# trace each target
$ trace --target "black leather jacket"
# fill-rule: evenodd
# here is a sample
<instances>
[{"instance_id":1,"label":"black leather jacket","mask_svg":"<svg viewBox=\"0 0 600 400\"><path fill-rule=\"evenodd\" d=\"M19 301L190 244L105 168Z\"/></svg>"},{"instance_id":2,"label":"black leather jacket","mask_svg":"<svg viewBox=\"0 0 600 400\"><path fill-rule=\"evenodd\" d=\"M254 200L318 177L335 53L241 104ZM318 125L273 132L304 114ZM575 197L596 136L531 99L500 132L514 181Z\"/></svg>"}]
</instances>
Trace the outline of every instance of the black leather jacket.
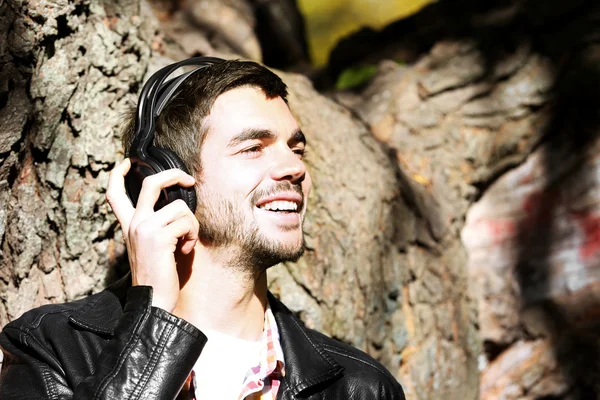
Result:
<instances>
[{"instance_id":1,"label":"black leather jacket","mask_svg":"<svg viewBox=\"0 0 600 400\"><path fill-rule=\"evenodd\" d=\"M165 311L151 306L151 287L129 287L125 280L95 295L67 304L44 306L30 311L6 326L0 336L0 344L12 361L3 371L0 380L0 400L24 399L175 399L201 352L207 339L197 328ZM369 356L350 346L343 344L307 328L280 302L270 295L269 299L278 327L286 365L286 374L278 393L277 399L405 399L401 387L385 368Z\"/></svg>"}]
</instances>

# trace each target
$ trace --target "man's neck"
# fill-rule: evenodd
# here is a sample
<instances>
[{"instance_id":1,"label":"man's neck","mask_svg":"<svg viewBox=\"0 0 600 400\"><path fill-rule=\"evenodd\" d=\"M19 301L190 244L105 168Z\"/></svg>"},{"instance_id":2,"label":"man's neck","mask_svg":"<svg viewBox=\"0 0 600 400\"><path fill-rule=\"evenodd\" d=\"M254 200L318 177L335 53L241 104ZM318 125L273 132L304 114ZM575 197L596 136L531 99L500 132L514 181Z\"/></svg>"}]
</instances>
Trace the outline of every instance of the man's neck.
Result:
<instances>
[{"instance_id":1,"label":"man's neck","mask_svg":"<svg viewBox=\"0 0 600 400\"><path fill-rule=\"evenodd\" d=\"M191 264L192 268L188 279L181 290L179 301L173 313L193 324L201 330L209 329L247 340L260 340L264 323L264 312L267 301L267 291L266 270L255 277L250 271L239 266L232 266L231 251L215 251L202 246L196 246Z\"/></svg>"}]
</instances>

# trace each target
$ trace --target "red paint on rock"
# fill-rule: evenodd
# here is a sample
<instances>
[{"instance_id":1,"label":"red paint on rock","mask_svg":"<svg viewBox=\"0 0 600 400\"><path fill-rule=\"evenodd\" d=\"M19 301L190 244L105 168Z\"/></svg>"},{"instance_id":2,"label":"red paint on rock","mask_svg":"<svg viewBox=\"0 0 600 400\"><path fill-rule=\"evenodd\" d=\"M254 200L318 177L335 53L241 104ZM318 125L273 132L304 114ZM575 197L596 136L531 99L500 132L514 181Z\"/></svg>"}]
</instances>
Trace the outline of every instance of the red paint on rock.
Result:
<instances>
[{"instance_id":1,"label":"red paint on rock","mask_svg":"<svg viewBox=\"0 0 600 400\"><path fill-rule=\"evenodd\" d=\"M509 219L490 219L486 221L489 234L492 236L492 239L495 245L507 238L514 236L516 229L514 221Z\"/></svg>"},{"instance_id":2,"label":"red paint on rock","mask_svg":"<svg viewBox=\"0 0 600 400\"><path fill-rule=\"evenodd\" d=\"M582 230L584 235L584 242L579 248L580 258L585 262L590 260L600 252L600 216L594 214L588 210L586 211L572 212L571 214L577 222Z\"/></svg>"}]
</instances>

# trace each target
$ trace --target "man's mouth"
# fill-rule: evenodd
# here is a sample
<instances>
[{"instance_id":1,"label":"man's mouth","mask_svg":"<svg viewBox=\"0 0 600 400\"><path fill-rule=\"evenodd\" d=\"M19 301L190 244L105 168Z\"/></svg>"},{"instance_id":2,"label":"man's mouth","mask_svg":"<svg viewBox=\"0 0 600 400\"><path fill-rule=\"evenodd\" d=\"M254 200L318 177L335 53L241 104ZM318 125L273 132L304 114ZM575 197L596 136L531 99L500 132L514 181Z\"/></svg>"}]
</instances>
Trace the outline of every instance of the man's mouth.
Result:
<instances>
[{"instance_id":1,"label":"man's mouth","mask_svg":"<svg viewBox=\"0 0 600 400\"><path fill-rule=\"evenodd\" d=\"M261 210L270 212L274 214L299 214L303 207L303 197L300 193L292 192L279 192L281 193L272 194L262 198L256 203L256 207Z\"/></svg>"},{"instance_id":2,"label":"man's mouth","mask_svg":"<svg viewBox=\"0 0 600 400\"><path fill-rule=\"evenodd\" d=\"M285 192L273 193L262 198L255 203L258 210L257 212L270 223L286 230L295 230L301 226L301 214L304 204L304 199L301 193L286 191Z\"/></svg>"},{"instance_id":3,"label":"man's mouth","mask_svg":"<svg viewBox=\"0 0 600 400\"><path fill-rule=\"evenodd\" d=\"M299 204L293 201L281 200L277 200L269 202L256 206L260 209L263 209L269 211L287 213L293 212L297 212L298 208L299 208Z\"/></svg>"}]
</instances>

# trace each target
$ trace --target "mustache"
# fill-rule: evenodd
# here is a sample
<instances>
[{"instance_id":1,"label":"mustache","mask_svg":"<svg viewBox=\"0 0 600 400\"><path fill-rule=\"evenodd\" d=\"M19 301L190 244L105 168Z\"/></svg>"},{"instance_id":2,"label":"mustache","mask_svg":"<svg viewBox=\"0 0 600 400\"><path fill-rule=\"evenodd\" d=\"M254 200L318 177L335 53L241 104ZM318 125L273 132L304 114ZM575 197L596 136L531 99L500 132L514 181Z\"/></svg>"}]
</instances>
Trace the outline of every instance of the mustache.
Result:
<instances>
[{"instance_id":1,"label":"mustache","mask_svg":"<svg viewBox=\"0 0 600 400\"><path fill-rule=\"evenodd\" d=\"M303 210L305 199L304 193L300 184L293 184L288 181L282 181L274 184L269 187L258 190L252 195L251 200L252 204L255 204L263 198L285 192L293 192L299 194L302 198L299 210Z\"/></svg>"}]
</instances>

